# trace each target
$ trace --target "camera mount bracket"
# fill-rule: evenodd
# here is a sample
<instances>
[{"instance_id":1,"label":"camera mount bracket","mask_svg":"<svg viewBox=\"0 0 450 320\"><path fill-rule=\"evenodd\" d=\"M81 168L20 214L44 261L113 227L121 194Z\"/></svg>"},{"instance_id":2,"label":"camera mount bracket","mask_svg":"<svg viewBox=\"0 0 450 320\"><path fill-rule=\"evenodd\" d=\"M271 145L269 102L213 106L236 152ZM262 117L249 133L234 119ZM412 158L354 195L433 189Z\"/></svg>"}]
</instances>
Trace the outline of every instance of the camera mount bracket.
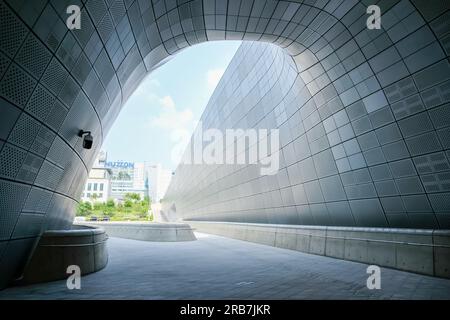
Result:
<instances>
[{"instance_id":1,"label":"camera mount bracket","mask_svg":"<svg viewBox=\"0 0 450 320\"><path fill-rule=\"evenodd\" d=\"M91 131L89 131L79 130L78 135L80 137L84 137L82 136L86 134L89 135L91 134Z\"/></svg>"}]
</instances>

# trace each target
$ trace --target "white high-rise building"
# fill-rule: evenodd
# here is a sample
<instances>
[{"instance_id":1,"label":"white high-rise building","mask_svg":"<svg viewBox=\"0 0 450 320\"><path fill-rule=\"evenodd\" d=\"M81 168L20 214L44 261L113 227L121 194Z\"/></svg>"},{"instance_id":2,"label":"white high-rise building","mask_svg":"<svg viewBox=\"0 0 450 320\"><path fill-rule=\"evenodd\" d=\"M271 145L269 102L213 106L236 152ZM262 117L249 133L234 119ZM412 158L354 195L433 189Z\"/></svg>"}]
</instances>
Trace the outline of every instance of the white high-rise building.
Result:
<instances>
[{"instance_id":1,"label":"white high-rise building","mask_svg":"<svg viewBox=\"0 0 450 320\"><path fill-rule=\"evenodd\" d=\"M147 189L146 182L147 177L146 170L146 164L143 162L138 162L134 163L133 186L136 189L140 189L144 190Z\"/></svg>"},{"instance_id":2,"label":"white high-rise building","mask_svg":"<svg viewBox=\"0 0 450 320\"><path fill-rule=\"evenodd\" d=\"M170 183L170 178L171 180L172 175L171 171L162 168L161 164L150 164L146 163L145 167L147 174L149 195L153 203L159 202L163 197Z\"/></svg>"},{"instance_id":3,"label":"white high-rise building","mask_svg":"<svg viewBox=\"0 0 450 320\"><path fill-rule=\"evenodd\" d=\"M113 161L106 161L106 167L110 168L112 172L111 189L111 197L118 201L122 201L127 193L136 193L140 195L141 199L142 199L149 194L145 185L145 170L144 163L139 162Z\"/></svg>"}]
</instances>

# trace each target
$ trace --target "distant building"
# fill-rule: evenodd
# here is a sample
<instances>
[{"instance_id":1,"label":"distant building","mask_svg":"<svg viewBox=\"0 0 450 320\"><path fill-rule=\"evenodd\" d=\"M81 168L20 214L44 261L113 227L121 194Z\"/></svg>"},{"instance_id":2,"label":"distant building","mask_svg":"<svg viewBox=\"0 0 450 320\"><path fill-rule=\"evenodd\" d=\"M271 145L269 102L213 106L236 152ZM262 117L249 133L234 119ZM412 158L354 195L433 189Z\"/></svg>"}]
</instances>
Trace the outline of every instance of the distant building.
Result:
<instances>
[{"instance_id":1,"label":"distant building","mask_svg":"<svg viewBox=\"0 0 450 320\"><path fill-rule=\"evenodd\" d=\"M148 195L153 203L159 202L163 197L169 185L172 175L170 171L163 169L160 164L153 164L146 162L108 161L106 152L101 150L97 158L96 158L83 194L82 200L87 201L92 201L93 194L96 193L97 201L104 202L111 198L119 202L123 201L127 193L136 193L140 195L142 200ZM102 192L102 197L99 196L99 180L98 176L104 176L104 179L108 180L108 192ZM106 181L101 181L103 190L106 185ZM95 185L97 190L93 190ZM91 173L93 176L91 180Z\"/></svg>"},{"instance_id":2,"label":"distant building","mask_svg":"<svg viewBox=\"0 0 450 320\"><path fill-rule=\"evenodd\" d=\"M135 193L140 194L142 200L148 193L145 187L140 181L142 179L139 170L135 169L140 167L136 163L123 161L107 161L104 165L112 171L111 190L111 197L118 201L123 201L127 193Z\"/></svg>"},{"instance_id":3,"label":"distant building","mask_svg":"<svg viewBox=\"0 0 450 320\"><path fill-rule=\"evenodd\" d=\"M89 175L84 189L81 198L82 201L97 202L106 202L111 196L111 176L112 172L106 168L92 168L89 173Z\"/></svg>"},{"instance_id":4,"label":"distant building","mask_svg":"<svg viewBox=\"0 0 450 320\"><path fill-rule=\"evenodd\" d=\"M146 164L145 169L147 173L149 195L153 203L159 202L163 197L170 183L170 180L172 176L171 171L163 169L160 164Z\"/></svg>"}]
</instances>

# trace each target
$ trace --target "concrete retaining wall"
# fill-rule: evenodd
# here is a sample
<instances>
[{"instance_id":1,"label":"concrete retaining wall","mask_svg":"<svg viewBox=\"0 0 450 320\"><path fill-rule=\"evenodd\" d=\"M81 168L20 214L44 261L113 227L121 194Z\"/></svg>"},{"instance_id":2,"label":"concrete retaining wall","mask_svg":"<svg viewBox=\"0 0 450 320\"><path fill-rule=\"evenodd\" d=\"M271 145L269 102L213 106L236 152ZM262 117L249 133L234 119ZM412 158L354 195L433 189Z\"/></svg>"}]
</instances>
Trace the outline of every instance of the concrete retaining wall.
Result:
<instances>
[{"instance_id":1,"label":"concrete retaining wall","mask_svg":"<svg viewBox=\"0 0 450 320\"><path fill-rule=\"evenodd\" d=\"M109 236L136 240L168 242L173 241L191 241L196 239L192 229L188 224L182 223L167 223L145 222L83 222L83 225L96 226L103 228Z\"/></svg>"},{"instance_id":2,"label":"concrete retaining wall","mask_svg":"<svg viewBox=\"0 0 450 320\"><path fill-rule=\"evenodd\" d=\"M412 272L446 278L450 278L450 230L434 230L371 228L329 227L257 224L213 222L185 221L199 231L257 243L314 254L377 265Z\"/></svg>"},{"instance_id":3,"label":"concrete retaining wall","mask_svg":"<svg viewBox=\"0 0 450 320\"><path fill-rule=\"evenodd\" d=\"M16 283L21 284L25 284L50 281L64 279L70 275L66 273L68 266L73 265L79 266L82 275L98 271L104 268L108 262L108 255L106 243L108 238L104 229L82 226L76 226L71 230L51 230L47 231L42 235L38 244L29 262L26 267L22 278Z\"/></svg>"}]
</instances>

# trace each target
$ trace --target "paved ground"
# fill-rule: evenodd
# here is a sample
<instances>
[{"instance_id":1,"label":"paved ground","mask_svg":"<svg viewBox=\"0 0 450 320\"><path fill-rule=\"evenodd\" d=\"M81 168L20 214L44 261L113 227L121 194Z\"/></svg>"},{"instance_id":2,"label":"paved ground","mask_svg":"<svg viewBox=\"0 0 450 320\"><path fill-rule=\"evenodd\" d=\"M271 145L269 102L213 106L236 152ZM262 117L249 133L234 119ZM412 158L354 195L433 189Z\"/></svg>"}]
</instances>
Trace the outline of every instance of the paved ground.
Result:
<instances>
[{"instance_id":1,"label":"paved ground","mask_svg":"<svg viewBox=\"0 0 450 320\"><path fill-rule=\"evenodd\" d=\"M68 290L65 281L60 281L21 287L15 287L0 291L0 299L412 299L450 299L450 280L446 280L383 268L381 272L381 290L369 290L366 286L367 276L366 271L367 265L318 256L215 236L196 233L198 241L171 243L159 243L113 238L108 239L110 260L108 266L100 272L82 277L81 290Z\"/></svg>"}]
</instances>

